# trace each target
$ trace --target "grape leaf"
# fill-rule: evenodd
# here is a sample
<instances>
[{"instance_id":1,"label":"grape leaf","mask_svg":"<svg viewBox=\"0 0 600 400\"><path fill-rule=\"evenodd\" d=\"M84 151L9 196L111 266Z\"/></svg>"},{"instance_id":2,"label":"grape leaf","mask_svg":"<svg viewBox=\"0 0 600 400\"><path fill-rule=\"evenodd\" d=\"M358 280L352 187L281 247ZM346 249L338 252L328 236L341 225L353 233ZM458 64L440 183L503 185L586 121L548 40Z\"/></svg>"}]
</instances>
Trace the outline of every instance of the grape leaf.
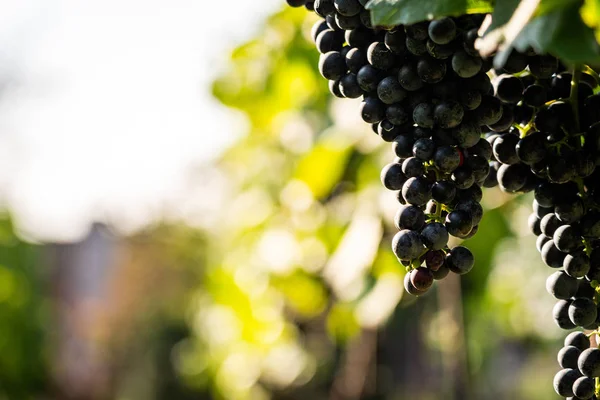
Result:
<instances>
[{"instance_id":1,"label":"grape leaf","mask_svg":"<svg viewBox=\"0 0 600 400\"><path fill-rule=\"evenodd\" d=\"M553 36L554 37L547 50L568 62L575 63L597 64L600 60L600 47L597 41L593 30L584 23L579 12L579 6L576 4L564 10L561 14L561 21L559 27Z\"/></svg>"},{"instance_id":2,"label":"grape leaf","mask_svg":"<svg viewBox=\"0 0 600 400\"><path fill-rule=\"evenodd\" d=\"M520 2L520 0L505 0L498 3L493 10L492 15L492 22L487 31L486 30L486 34L499 27L506 24L509 21Z\"/></svg>"},{"instance_id":3,"label":"grape leaf","mask_svg":"<svg viewBox=\"0 0 600 400\"><path fill-rule=\"evenodd\" d=\"M558 9L563 9L575 3L580 3L580 0L542 0L536 12L536 16L540 16L549 13Z\"/></svg>"},{"instance_id":4,"label":"grape leaf","mask_svg":"<svg viewBox=\"0 0 600 400\"><path fill-rule=\"evenodd\" d=\"M538 53L550 53L562 59L567 63L580 63L595 64L600 61L600 50L592 29L584 23L579 11L580 2L575 2L571 0L543 0L536 12L535 16L523 29L511 44L508 49L499 53L496 57L495 64L502 65L512 47L520 51L524 51L531 47ZM519 0L507 0L498 4L494 10L492 23L486 34L495 31L501 31L505 26L519 4ZM596 2L600 0L586 0Z\"/></svg>"},{"instance_id":5,"label":"grape leaf","mask_svg":"<svg viewBox=\"0 0 600 400\"><path fill-rule=\"evenodd\" d=\"M528 24L513 44L519 50L523 51L529 46L533 47L537 52L548 52L562 59L568 63L581 63L596 64L600 59L600 48L597 42L592 29L585 25L579 13L579 5L572 3L563 9L558 9L535 19Z\"/></svg>"},{"instance_id":6,"label":"grape leaf","mask_svg":"<svg viewBox=\"0 0 600 400\"><path fill-rule=\"evenodd\" d=\"M371 0L367 5L367 9L371 10L371 16L373 24L379 26L392 26L402 24L409 24L444 16L491 12L493 8L491 0L387 0Z\"/></svg>"}]
</instances>

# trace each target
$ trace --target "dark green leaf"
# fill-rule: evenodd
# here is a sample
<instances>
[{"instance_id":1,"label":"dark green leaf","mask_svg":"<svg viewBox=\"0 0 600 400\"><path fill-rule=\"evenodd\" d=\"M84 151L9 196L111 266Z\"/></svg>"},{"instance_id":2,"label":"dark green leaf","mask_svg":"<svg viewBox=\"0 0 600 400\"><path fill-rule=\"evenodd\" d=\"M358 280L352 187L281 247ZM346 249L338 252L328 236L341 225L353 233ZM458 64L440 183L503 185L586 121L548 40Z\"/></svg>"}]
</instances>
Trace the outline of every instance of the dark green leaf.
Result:
<instances>
[{"instance_id":1,"label":"dark green leaf","mask_svg":"<svg viewBox=\"0 0 600 400\"><path fill-rule=\"evenodd\" d=\"M568 62L573 63L597 64L600 60L600 48L594 34L594 31L586 25L581 18L578 5L573 5L561 13L561 22L559 27L554 35L554 39L550 45L548 51Z\"/></svg>"},{"instance_id":2,"label":"dark green leaf","mask_svg":"<svg viewBox=\"0 0 600 400\"><path fill-rule=\"evenodd\" d=\"M486 33L488 33L497 28L505 24L509 21L520 2L520 0L505 0L497 2L497 3L493 10L492 17L492 23L488 29Z\"/></svg>"},{"instance_id":3,"label":"dark green leaf","mask_svg":"<svg viewBox=\"0 0 600 400\"><path fill-rule=\"evenodd\" d=\"M402 24L410 24L425 20L428 20L444 16L492 12L493 7L490 0L386 0L373 0L366 6L371 11L373 24L381 26L392 26Z\"/></svg>"},{"instance_id":4,"label":"dark green leaf","mask_svg":"<svg viewBox=\"0 0 600 400\"><path fill-rule=\"evenodd\" d=\"M573 4L580 3L580 0L542 0L536 12L536 15L539 16L555 11L555 10L564 9Z\"/></svg>"},{"instance_id":5,"label":"dark green leaf","mask_svg":"<svg viewBox=\"0 0 600 400\"><path fill-rule=\"evenodd\" d=\"M530 46L539 52L548 52L562 59L568 63L596 63L600 58L600 50L592 29L585 25L580 16L578 4L570 4L567 8L559 9L540 17L535 18L521 33L513 45L521 51Z\"/></svg>"}]
</instances>

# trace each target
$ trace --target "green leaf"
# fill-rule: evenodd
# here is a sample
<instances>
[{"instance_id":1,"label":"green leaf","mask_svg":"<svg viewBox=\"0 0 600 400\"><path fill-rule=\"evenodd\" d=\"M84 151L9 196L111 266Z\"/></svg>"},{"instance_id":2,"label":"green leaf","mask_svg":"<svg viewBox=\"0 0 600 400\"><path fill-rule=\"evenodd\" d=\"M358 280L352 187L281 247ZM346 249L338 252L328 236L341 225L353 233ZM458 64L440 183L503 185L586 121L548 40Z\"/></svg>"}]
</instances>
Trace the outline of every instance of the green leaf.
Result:
<instances>
[{"instance_id":1,"label":"green leaf","mask_svg":"<svg viewBox=\"0 0 600 400\"><path fill-rule=\"evenodd\" d=\"M554 39L547 50L569 63L576 63L595 64L600 61L600 49L593 30L584 24L577 5L573 5L562 13L561 17L560 25L555 34Z\"/></svg>"},{"instance_id":2,"label":"green leaf","mask_svg":"<svg viewBox=\"0 0 600 400\"><path fill-rule=\"evenodd\" d=\"M564 9L570 5L580 3L580 0L542 0L536 12L536 16L541 16L559 9Z\"/></svg>"},{"instance_id":3,"label":"green leaf","mask_svg":"<svg viewBox=\"0 0 600 400\"><path fill-rule=\"evenodd\" d=\"M539 52L548 52L560 58L567 63L583 63L590 64L597 63L600 59L600 48L597 42L592 29L585 25L579 12L578 4L569 4L567 8L558 9L545 15L536 18L526 26L517 39L514 44L517 49L522 51L530 46Z\"/></svg>"},{"instance_id":4,"label":"green leaf","mask_svg":"<svg viewBox=\"0 0 600 400\"><path fill-rule=\"evenodd\" d=\"M367 4L367 9L371 10L371 17L374 25L383 26L392 26L402 24L410 24L445 16L492 12L493 8L491 0L382 0L373 0Z\"/></svg>"},{"instance_id":5,"label":"green leaf","mask_svg":"<svg viewBox=\"0 0 600 400\"><path fill-rule=\"evenodd\" d=\"M486 34L501 26L506 24L509 21L520 2L520 0L505 0L498 2L494 8L492 14L492 22L490 26L486 32Z\"/></svg>"}]
</instances>

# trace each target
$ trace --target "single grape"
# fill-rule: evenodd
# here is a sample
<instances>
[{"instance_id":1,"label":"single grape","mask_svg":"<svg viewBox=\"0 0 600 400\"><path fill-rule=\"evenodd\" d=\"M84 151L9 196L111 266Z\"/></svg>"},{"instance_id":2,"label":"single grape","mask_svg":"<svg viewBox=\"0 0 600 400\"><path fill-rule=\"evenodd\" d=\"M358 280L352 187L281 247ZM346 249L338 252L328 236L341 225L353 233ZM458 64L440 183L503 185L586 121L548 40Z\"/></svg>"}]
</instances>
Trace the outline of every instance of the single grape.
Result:
<instances>
[{"instance_id":1,"label":"single grape","mask_svg":"<svg viewBox=\"0 0 600 400\"><path fill-rule=\"evenodd\" d=\"M440 82L446 74L446 64L432 58L423 57L418 61L417 66L417 73L422 81L429 84L432 84Z\"/></svg>"},{"instance_id":2,"label":"single grape","mask_svg":"<svg viewBox=\"0 0 600 400\"><path fill-rule=\"evenodd\" d=\"M398 139L402 132L400 128L389 121L389 120L385 119L372 125L376 126L377 132L376 132L385 142L394 142L394 149L399 157L407 157L402 155L397 151L403 151L400 149L396 149L396 144L395 140ZM412 145L412 139L406 136L401 136L411 141L407 144L409 150Z\"/></svg>"},{"instance_id":3,"label":"single grape","mask_svg":"<svg viewBox=\"0 0 600 400\"><path fill-rule=\"evenodd\" d=\"M557 249L553 241L549 240L542 248L541 255L542 255L542 259L546 265L552 268L558 268L562 267L566 254Z\"/></svg>"},{"instance_id":4,"label":"single grape","mask_svg":"<svg viewBox=\"0 0 600 400\"><path fill-rule=\"evenodd\" d=\"M410 279L411 275L412 274L408 273L405 275L404 282L404 287L407 293L408 293L414 296L418 296L422 295L426 293L426 291L422 291L415 288Z\"/></svg>"},{"instance_id":5,"label":"single grape","mask_svg":"<svg viewBox=\"0 0 600 400\"><path fill-rule=\"evenodd\" d=\"M451 178L453 182L458 189L467 189L471 187L475 182L475 178L472 170L470 166L466 165L461 165L453 171Z\"/></svg>"},{"instance_id":6,"label":"single grape","mask_svg":"<svg viewBox=\"0 0 600 400\"><path fill-rule=\"evenodd\" d=\"M589 378L593 378L600 377L600 349L596 348L590 348L583 350L578 360L578 368L581 373Z\"/></svg>"},{"instance_id":7,"label":"single grape","mask_svg":"<svg viewBox=\"0 0 600 400\"><path fill-rule=\"evenodd\" d=\"M374 42L368 47L367 52L367 58L370 64L374 67L382 70L386 70L390 68L394 64L395 60L395 56L387 47L384 43L380 42Z\"/></svg>"},{"instance_id":8,"label":"single grape","mask_svg":"<svg viewBox=\"0 0 600 400\"><path fill-rule=\"evenodd\" d=\"M431 270L426 268L420 267L410 272L410 280L413 285L416 289L421 291L425 291L429 289L433 283L434 278Z\"/></svg>"},{"instance_id":9,"label":"single grape","mask_svg":"<svg viewBox=\"0 0 600 400\"><path fill-rule=\"evenodd\" d=\"M402 195L406 201L410 204L416 205L418 206L426 204L431 197L431 186L429 182L425 179L420 177L414 177L407 180L404 184L402 188Z\"/></svg>"},{"instance_id":10,"label":"single grape","mask_svg":"<svg viewBox=\"0 0 600 400\"><path fill-rule=\"evenodd\" d=\"M594 397L595 389L595 380L591 378L587 377L580 377L574 382L573 387L573 393L577 399L586 400L590 399Z\"/></svg>"},{"instance_id":11,"label":"single grape","mask_svg":"<svg viewBox=\"0 0 600 400\"><path fill-rule=\"evenodd\" d=\"M567 300L574 296L578 289L578 280L568 275L562 271L557 271L548 277L546 283L546 287L547 291L557 299Z\"/></svg>"},{"instance_id":12,"label":"single grape","mask_svg":"<svg viewBox=\"0 0 600 400\"><path fill-rule=\"evenodd\" d=\"M383 168L381 172L381 179L383 186L390 190L401 190L403 185L407 179L402 172L402 168L401 164L395 163L390 163Z\"/></svg>"},{"instance_id":13,"label":"single grape","mask_svg":"<svg viewBox=\"0 0 600 400\"><path fill-rule=\"evenodd\" d=\"M428 28L428 34L430 39L434 42L438 44L447 44L451 42L456 36L457 30L456 25L452 18L446 17L441 19L435 20L430 22Z\"/></svg>"},{"instance_id":14,"label":"single grape","mask_svg":"<svg viewBox=\"0 0 600 400\"><path fill-rule=\"evenodd\" d=\"M493 125L501 119L503 110L501 101L494 97L485 94L482 98L481 105L472 112L477 121L481 125Z\"/></svg>"},{"instance_id":15,"label":"single grape","mask_svg":"<svg viewBox=\"0 0 600 400\"><path fill-rule=\"evenodd\" d=\"M573 396L573 385L577 379L581 377L579 371L572 369L563 369L556 374L554 378L553 385L556 392L558 395L565 397Z\"/></svg>"},{"instance_id":16,"label":"single grape","mask_svg":"<svg viewBox=\"0 0 600 400\"><path fill-rule=\"evenodd\" d=\"M395 125L402 126L410 122L410 114L402 104L397 103L387 106L385 111L385 115L388 120Z\"/></svg>"},{"instance_id":17,"label":"single grape","mask_svg":"<svg viewBox=\"0 0 600 400\"><path fill-rule=\"evenodd\" d=\"M496 96L504 102L508 103L512 103L517 104L523 97L523 92L524 88L521 80L517 77L512 76L508 75L501 75L498 79L496 90Z\"/></svg>"},{"instance_id":18,"label":"single grape","mask_svg":"<svg viewBox=\"0 0 600 400\"><path fill-rule=\"evenodd\" d=\"M494 141L493 148L493 152L494 156L497 160L503 164L509 164L507 165L516 164L519 162L519 156L518 158L516 147L520 141L519 136L515 134L511 133L507 133L500 136Z\"/></svg>"},{"instance_id":19,"label":"single grape","mask_svg":"<svg viewBox=\"0 0 600 400\"><path fill-rule=\"evenodd\" d=\"M528 176L530 173L526 167L522 164L516 164L508 165L504 164L499 167L497 174L498 183L501 189L507 192L515 192L521 190L525 185L527 181Z\"/></svg>"},{"instance_id":20,"label":"single grape","mask_svg":"<svg viewBox=\"0 0 600 400\"><path fill-rule=\"evenodd\" d=\"M576 298L571 304L568 309L569 317L574 324L578 326L587 326L591 324L596 320L597 314L597 308L596 304L592 300L585 298Z\"/></svg>"},{"instance_id":21,"label":"single grape","mask_svg":"<svg viewBox=\"0 0 600 400\"><path fill-rule=\"evenodd\" d=\"M459 237L464 237L469 234L473 226L473 222L471 216L465 211L459 210L455 210L447 214L445 221L445 226L447 230L452 236Z\"/></svg>"},{"instance_id":22,"label":"single grape","mask_svg":"<svg viewBox=\"0 0 600 400\"><path fill-rule=\"evenodd\" d=\"M377 90L379 83L383 77L381 71L368 64L360 68L357 74L357 79L358 83L363 90L368 93Z\"/></svg>"},{"instance_id":23,"label":"single grape","mask_svg":"<svg viewBox=\"0 0 600 400\"><path fill-rule=\"evenodd\" d=\"M397 29L392 31L388 31L385 35L384 43L391 51L397 54L402 55L406 54L406 45L405 43L406 39L406 35L404 31L400 29Z\"/></svg>"},{"instance_id":24,"label":"single grape","mask_svg":"<svg viewBox=\"0 0 600 400\"><path fill-rule=\"evenodd\" d=\"M438 147L434 154L433 158L434 164L441 172L449 173L453 171L460 165L461 161L461 156L459 152L456 148L449 146L442 146Z\"/></svg>"},{"instance_id":25,"label":"single grape","mask_svg":"<svg viewBox=\"0 0 600 400\"><path fill-rule=\"evenodd\" d=\"M590 347L590 341L588 337L582 332L572 332L565 338L564 342L564 346L574 346L582 352Z\"/></svg>"},{"instance_id":26,"label":"single grape","mask_svg":"<svg viewBox=\"0 0 600 400\"><path fill-rule=\"evenodd\" d=\"M333 0L315 0L314 3L314 9L316 13L322 17L326 17L328 15L334 14L336 12Z\"/></svg>"},{"instance_id":27,"label":"single grape","mask_svg":"<svg viewBox=\"0 0 600 400\"><path fill-rule=\"evenodd\" d=\"M544 215L541 220L540 227L543 233L548 237L552 238L555 232L562 224L558 219L554 213L549 213Z\"/></svg>"},{"instance_id":28,"label":"single grape","mask_svg":"<svg viewBox=\"0 0 600 400\"><path fill-rule=\"evenodd\" d=\"M406 90L412 92L422 88L424 84L421 80L418 74L416 67L410 64L404 64L400 69L398 73L398 79L402 87Z\"/></svg>"},{"instance_id":29,"label":"single grape","mask_svg":"<svg viewBox=\"0 0 600 400\"><path fill-rule=\"evenodd\" d=\"M557 356L557 360L561 368L565 368L578 369L578 359L582 351L576 347L572 346L565 346L559 351Z\"/></svg>"},{"instance_id":30,"label":"single grape","mask_svg":"<svg viewBox=\"0 0 600 400\"><path fill-rule=\"evenodd\" d=\"M533 131L526 136L518 140L515 146L515 151L519 160L524 163L530 165L537 163L543 160L547 156L546 137L542 132ZM513 161L512 157L510 161Z\"/></svg>"},{"instance_id":31,"label":"single grape","mask_svg":"<svg viewBox=\"0 0 600 400\"><path fill-rule=\"evenodd\" d=\"M442 102L436 106L434 110L433 117L435 124L442 128L453 128L458 126L462 122L464 115L464 110L458 102L450 100Z\"/></svg>"},{"instance_id":32,"label":"single grape","mask_svg":"<svg viewBox=\"0 0 600 400\"><path fill-rule=\"evenodd\" d=\"M445 260L445 256L446 256L444 252L440 250L429 250L425 255L425 261L426 267L434 272L438 271L443 265Z\"/></svg>"},{"instance_id":33,"label":"single grape","mask_svg":"<svg viewBox=\"0 0 600 400\"><path fill-rule=\"evenodd\" d=\"M409 178L417 177L425 174L425 168L423 164L422 160L415 157L410 157L405 159L402 165L402 169L404 174Z\"/></svg>"},{"instance_id":34,"label":"single grape","mask_svg":"<svg viewBox=\"0 0 600 400\"><path fill-rule=\"evenodd\" d=\"M450 204L454 200L456 193L456 186L451 181L442 180L433 184L432 189L432 198L439 203L444 204Z\"/></svg>"},{"instance_id":35,"label":"single grape","mask_svg":"<svg viewBox=\"0 0 600 400\"><path fill-rule=\"evenodd\" d=\"M393 140L393 148L395 153L398 157L405 158L412 156L412 150L415 142L411 136L405 134L396 136Z\"/></svg>"},{"instance_id":36,"label":"single grape","mask_svg":"<svg viewBox=\"0 0 600 400\"><path fill-rule=\"evenodd\" d=\"M464 51L457 51L452 57L452 63L451 61L452 68L456 74L462 78L470 78L476 75L481 71L483 63L481 58L472 56L468 54Z\"/></svg>"},{"instance_id":37,"label":"single grape","mask_svg":"<svg viewBox=\"0 0 600 400\"><path fill-rule=\"evenodd\" d=\"M416 106L413 112L413 119L415 123L420 127L427 128L432 128L434 125L434 110L432 106L428 103L421 103Z\"/></svg>"},{"instance_id":38,"label":"single grape","mask_svg":"<svg viewBox=\"0 0 600 400\"><path fill-rule=\"evenodd\" d=\"M420 256L424 248L420 235L415 231L405 229L398 232L394 237L392 241L392 248L395 255L402 260L413 260Z\"/></svg>"},{"instance_id":39,"label":"single grape","mask_svg":"<svg viewBox=\"0 0 600 400\"><path fill-rule=\"evenodd\" d=\"M421 138L416 140L413 146L412 150L412 154L417 158L423 161L427 161L431 159L435 150L436 146L435 142L429 138Z\"/></svg>"},{"instance_id":40,"label":"single grape","mask_svg":"<svg viewBox=\"0 0 600 400\"><path fill-rule=\"evenodd\" d=\"M341 78L346 72L346 65L344 57L338 52L334 51L331 51L321 55L319 59L319 70L322 76L327 79L331 80L335 80ZM326 32L322 32L321 35Z\"/></svg>"},{"instance_id":41,"label":"single grape","mask_svg":"<svg viewBox=\"0 0 600 400\"><path fill-rule=\"evenodd\" d=\"M325 30L329 29L325 20L318 20L313 26L311 30L311 36L312 40L316 43L317 38L319 34Z\"/></svg>"},{"instance_id":42,"label":"single grape","mask_svg":"<svg viewBox=\"0 0 600 400\"><path fill-rule=\"evenodd\" d=\"M552 56L544 55L540 56L530 57L528 60L529 68L532 74L538 78L543 79L547 79L551 77L557 70L558 66L558 62L556 58Z\"/></svg>"},{"instance_id":43,"label":"single grape","mask_svg":"<svg viewBox=\"0 0 600 400\"><path fill-rule=\"evenodd\" d=\"M416 56L422 56L426 54L427 54L427 52L426 41L422 40L415 39L410 37L407 37L405 41L406 48L411 55Z\"/></svg>"},{"instance_id":44,"label":"single grape","mask_svg":"<svg viewBox=\"0 0 600 400\"><path fill-rule=\"evenodd\" d=\"M364 94L363 90L359 86L356 75L352 73L349 73L342 77L339 82L339 88L342 95L347 98L357 98Z\"/></svg>"},{"instance_id":45,"label":"single grape","mask_svg":"<svg viewBox=\"0 0 600 400\"><path fill-rule=\"evenodd\" d=\"M562 225L555 231L553 236L553 240L557 248L563 252L570 253L584 246L583 245L580 234L577 228L571 225Z\"/></svg>"},{"instance_id":46,"label":"single grape","mask_svg":"<svg viewBox=\"0 0 600 400\"><path fill-rule=\"evenodd\" d=\"M427 39L428 35L428 31L429 21L419 22L414 24L408 25L404 27L406 35L411 38L418 40L423 40Z\"/></svg>"},{"instance_id":47,"label":"single grape","mask_svg":"<svg viewBox=\"0 0 600 400\"><path fill-rule=\"evenodd\" d=\"M566 256L563 262L564 271L570 276L575 278L579 278L583 277L589 273L590 269L590 259L585 252L586 251L581 250L573 253Z\"/></svg>"},{"instance_id":48,"label":"single grape","mask_svg":"<svg viewBox=\"0 0 600 400\"><path fill-rule=\"evenodd\" d=\"M540 107L544 105L548 100L547 95L547 91L545 87L541 85L535 84L527 87L523 92L523 102L527 105L533 107Z\"/></svg>"},{"instance_id":49,"label":"single grape","mask_svg":"<svg viewBox=\"0 0 600 400\"><path fill-rule=\"evenodd\" d=\"M337 13L334 18L337 25L343 30L350 30L355 29L361 26L361 22L360 15L347 16Z\"/></svg>"},{"instance_id":50,"label":"single grape","mask_svg":"<svg viewBox=\"0 0 600 400\"><path fill-rule=\"evenodd\" d=\"M380 81L377 87L377 94L380 100L386 104L391 104L399 102L405 99L407 95L407 93L402 87L396 77L392 76L388 76Z\"/></svg>"},{"instance_id":51,"label":"single grape","mask_svg":"<svg viewBox=\"0 0 600 400\"><path fill-rule=\"evenodd\" d=\"M577 327L573 323L569 317L569 312L568 312L570 304L571 304L571 300L559 300L553 308L553 317L555 322L560 328L568 330Z\"/></svg>"},{"instance_id":52,"label":"single grape","mask_svg":"<svg viewBox=\"0 0 600 400\"><path fill-rule=\"evenodd\" d=\"M358 48L351 48L346 54L345 59L348 70L352 73L357 74L361 68L367 64L367 60L366 56L362 50Z\"/></svg>"},{"instance_id":53,"label":"single grape","mask_svg":"<svg viewBox=\"0 0 600 400\"><path fill-rule=\"evenodd\" d=\"M557 203L554 210L557 217L562 223L568 224L573 223L579 220L583 217L584 213L584 206L582 200L578 197L573 197L570 201Z\"/></svg>"},{"instance_id":54,"label":"single grape","mask_svg":"<svg viewBox=\"0 0 600 400\"><path fill-rule=\"evenodd\" d=\"M542 234L540 235L539 235L536 241L536 248L541 254L542 249L544 244L551 240L551 239L546 236Z\"/></svg>"},{"instance_id":55,"label":"single grape","mask_svg":"<svg viewBox=\"0 0 600 400\"><path fill-rule=\"evenodd\" d=\"M425 246L431 250L440 250L446 247L449 239L449 234L445 227L440 223L436 222L432 222L425 225L421 233L422 240Z\"/></svg>"},{"instance_id":56,"label":"single grape","mask_svg":"<svg viewBox=\"0 0 600 400\"><path fill-rule=\"evenodd\" d=\"M451 250L447 257L448 266L452 272L462 275L467 273L473 268L474 264L474 258L470 250L465 247L461 246L457 246Z\"/></svg>"},{"instance_id":57,"label":"single grape","mask_svg":"<svg viewBox=\"0 0 600 400\"><path fill-rule=\"evenodd\" d=\"M407 229L411 230L418 231L425 225L425 215L421 209L415 206L410 205L406 205L399 208L394 219L395 225L397 229L402 230Z\"/></svg>"}]
</instances>

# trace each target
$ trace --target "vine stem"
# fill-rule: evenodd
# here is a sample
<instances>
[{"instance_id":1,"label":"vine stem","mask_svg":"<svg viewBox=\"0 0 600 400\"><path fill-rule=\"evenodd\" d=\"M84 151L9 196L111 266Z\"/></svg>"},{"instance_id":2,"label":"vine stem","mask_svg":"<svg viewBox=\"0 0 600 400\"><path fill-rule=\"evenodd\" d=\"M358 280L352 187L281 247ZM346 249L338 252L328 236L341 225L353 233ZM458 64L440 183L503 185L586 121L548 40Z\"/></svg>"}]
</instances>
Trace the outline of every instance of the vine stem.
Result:
<instances>
[{"instance_id":1,"label":"vine stem","mask_svg":"<svg viewBox=\"0 0 600 400\"><path fill-rule=\"evenodd\" d=\"M587 74L592 76L596 81L599 85L600 83L600 75L593 69L586 65L584 65L583 68L583 72Z\"/></svg>"},{"instance_id":2,"label":"vine stem","mask_svg":"<svg viewBox=\"0 0 600 400\"><path fill-rule=\"evenodd\" d=\"M569 100L572 107L575 118L576 128L578 133L580 130L579 115L578 104L579 82L581 77L582 69L582 65L576 64L573 68L573 72L572 76L570 96Z\"/></svg>"}]
</instances>

